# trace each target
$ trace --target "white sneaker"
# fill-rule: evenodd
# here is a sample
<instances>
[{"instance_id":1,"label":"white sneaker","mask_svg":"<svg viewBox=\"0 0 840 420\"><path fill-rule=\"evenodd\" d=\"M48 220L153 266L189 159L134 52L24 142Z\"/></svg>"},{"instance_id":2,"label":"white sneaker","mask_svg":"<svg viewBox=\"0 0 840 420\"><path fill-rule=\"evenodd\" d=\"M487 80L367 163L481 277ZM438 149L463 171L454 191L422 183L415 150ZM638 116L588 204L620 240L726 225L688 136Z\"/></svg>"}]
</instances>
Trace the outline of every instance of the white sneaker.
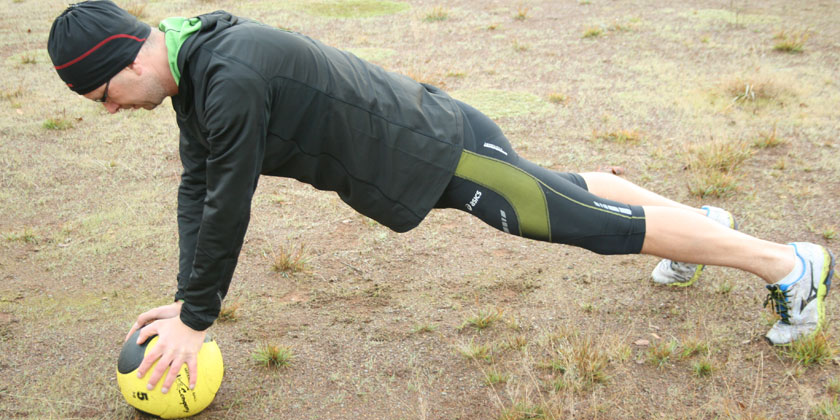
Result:
<instances>
[{"instance_id":1,"label":"white sneaker","mask_svg":"<svg viewBox=\"0 0 840 420\"><path fill-rule=\"evenodd\" d=\"M784 345L803 337L810 337L817 333L823 326L825 319L824 299L830 289L835 263L833 254L824 247L810 243L792 243L796 257L804 264L804 269L797 279L786 284L780 282L766 286L770 293L765 301L765 306L772 301L774 311L782 317L765 336L773 345Z\"/></svg>"},{"instance_id":2,"label":"white sneaker","mask_svg":"<svg viewBox=\"0 0 840 420\"><path fill-rule=\"evenodd\" d=\"M705 266L701 264L684 263L667 259L663 259L658 264L653 271L651 275L654 282L660 284L683 287L692 285L699 277ZM733 229L737 229L737 225L733 216L727 211L723 209L711 206L704 206L702 207L706 212L706 216L718 223Z\"/></svg>"}]
</instances>

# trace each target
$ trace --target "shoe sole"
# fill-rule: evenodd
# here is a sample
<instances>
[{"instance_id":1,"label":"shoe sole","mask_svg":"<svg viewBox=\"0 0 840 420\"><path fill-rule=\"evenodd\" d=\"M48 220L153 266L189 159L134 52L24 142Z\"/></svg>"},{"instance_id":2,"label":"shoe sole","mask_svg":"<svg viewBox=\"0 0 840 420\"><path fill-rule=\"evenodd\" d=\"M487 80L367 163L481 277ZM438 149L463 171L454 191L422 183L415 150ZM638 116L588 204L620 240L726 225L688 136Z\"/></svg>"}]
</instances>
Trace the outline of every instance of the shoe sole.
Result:
<instances>
[{"instance_id":1,"label":"shoe sole","mask_svg":"<svg viewBox=\"0 0 840 420\"><path fill-rule=\"evenodd\" d=\"M814 333L810 334L813 336L822 329L825 321L825 311L824 300L830 290L832 278L834 274L835 258L832 252L823 246L825 253L825 261L827 270L824 269L825 276L822 279L817 291L818 313L818 320L817 327Z\"/></svg>"},{"instance_id":2,"label":"shoe sole","mask_svg":"<svg viewBox=\"0 0 840 420\"><path fill-rule=\"evenodd\" d=\"M672 287L687 287L693 285L699 278L706 265L698 264L692 277L688 281L684 282L677 282L667 283L667 286Z\"/></svg>"}]
</instances>

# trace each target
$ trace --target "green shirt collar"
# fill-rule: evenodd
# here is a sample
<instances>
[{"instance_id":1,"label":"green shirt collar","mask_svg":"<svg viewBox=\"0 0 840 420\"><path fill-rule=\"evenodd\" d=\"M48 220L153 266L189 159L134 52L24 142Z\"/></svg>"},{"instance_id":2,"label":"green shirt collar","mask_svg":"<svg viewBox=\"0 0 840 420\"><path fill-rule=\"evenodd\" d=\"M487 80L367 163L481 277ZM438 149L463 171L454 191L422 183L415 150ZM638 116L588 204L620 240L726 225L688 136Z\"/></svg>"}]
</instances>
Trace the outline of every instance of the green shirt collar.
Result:
<instances>
[{"instance_id":1,"label":"green shirt collar","mask_svg":"<svg viewBox=\"0 0 840 420\"><path fill-rule=\"evenodd\" d=\"M200 19L196 17L192 18L171 17L164 20L159 24L159 29L164 31L165 38L165 42L168 52L169 65L176 84L180 84L181 74L177 64L178 56L180 49L187 39L193 34L199 31L201 27L201 23Z\"/></svg>"}]
</instances>

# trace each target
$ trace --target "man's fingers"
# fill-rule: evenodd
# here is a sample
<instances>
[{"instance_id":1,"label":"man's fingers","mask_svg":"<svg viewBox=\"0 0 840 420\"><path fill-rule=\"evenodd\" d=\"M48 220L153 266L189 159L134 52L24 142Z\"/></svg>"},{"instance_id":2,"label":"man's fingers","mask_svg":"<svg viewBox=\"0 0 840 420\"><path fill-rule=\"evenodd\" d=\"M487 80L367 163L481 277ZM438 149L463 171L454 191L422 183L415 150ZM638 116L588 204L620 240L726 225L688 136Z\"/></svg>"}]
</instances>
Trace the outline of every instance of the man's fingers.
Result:
<instances>
[{"instance_id":1,"label":"man's fingers","mask_svg":"<svg viewBox=\"0 0 840 420\"><path fill-rule=\"evenodd\" d=\"M170 389L172 385L179 373L184 363L183 359L177 356L173 361L169 367L169 370L163 383L161 390L162 393L166 394Z\"/></svg>"},{"instance_id":2,"label":"man's fingers","mask_svg":"<svg viewBox=\"0 0 840 420\"><path fill-rule=\"evenodd\" d=\"M137 370L138 378L144 377L147 371L161 356L161 352L155 347L153 347L144 358Z\"/></svg>"},{"instance_id":3,"label":"man's fingers","mask_svg":"<svg viewBox=\"0 0 840 420\"><path fill-rule=\"evenodd\" d=\"M151 323L141 330L139 334L138 333L138 338L136 344L141 345L150 337L158 334L158 329L156 323Z\"/></svg>"},{"instance_id":4,"label":"man's fingers","mask_svg":"<svg viewBox=\"0 0 840 420\"><path fill-rule=\"evenodd\" d=\"M190 389L194 389L197 382L197 357L193 357L187 360L187 364L189 375L190 380L189 387Z\"/></svg>"},{"instance_id":5,"label":"man's fingers","mask_svg":"<svg viewBox=\"0 0 840 420\"><path fill-rule=\"evenodd\" d=\"M148 383L147 384L147 389L152 390L159 381L163 377L166 370L172 362L172 356L165 354L160 357L157 363L151 371ZM168 386L164 386L165 387L168 391Z\"/></svg>"},{"instance_id":6,"label":"man's fingers","mask_svg":"<svg viewBox=\"0 0 840 420\"><path fill-rule=\"evenodd\" d=\"M126 335L124 339L124 342L126 342L135 331L139 328L140 328L139 324L136 322L135 322L128 333Z\"/></svg>"}]
</instances>

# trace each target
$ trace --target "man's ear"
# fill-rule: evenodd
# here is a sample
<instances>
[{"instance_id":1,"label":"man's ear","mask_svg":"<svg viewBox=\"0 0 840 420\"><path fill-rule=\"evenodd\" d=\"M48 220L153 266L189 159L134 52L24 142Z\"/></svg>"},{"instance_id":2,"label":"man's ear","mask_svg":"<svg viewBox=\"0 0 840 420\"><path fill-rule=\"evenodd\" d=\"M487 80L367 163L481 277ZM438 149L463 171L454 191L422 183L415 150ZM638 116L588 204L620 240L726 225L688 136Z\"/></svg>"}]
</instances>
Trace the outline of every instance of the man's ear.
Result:
<instances>
[{"instance_id":1,"label":"man's ear","mask_svg":"<svg viewBox=\"0 0 840 420\"><path fill-rule=\"evenodd\" d=\"M125 69L126 70L133 72L137 75L141 75L143 72L143 65L136 58L133 62L128 65Z\"/></svg>"}]
</instances>

